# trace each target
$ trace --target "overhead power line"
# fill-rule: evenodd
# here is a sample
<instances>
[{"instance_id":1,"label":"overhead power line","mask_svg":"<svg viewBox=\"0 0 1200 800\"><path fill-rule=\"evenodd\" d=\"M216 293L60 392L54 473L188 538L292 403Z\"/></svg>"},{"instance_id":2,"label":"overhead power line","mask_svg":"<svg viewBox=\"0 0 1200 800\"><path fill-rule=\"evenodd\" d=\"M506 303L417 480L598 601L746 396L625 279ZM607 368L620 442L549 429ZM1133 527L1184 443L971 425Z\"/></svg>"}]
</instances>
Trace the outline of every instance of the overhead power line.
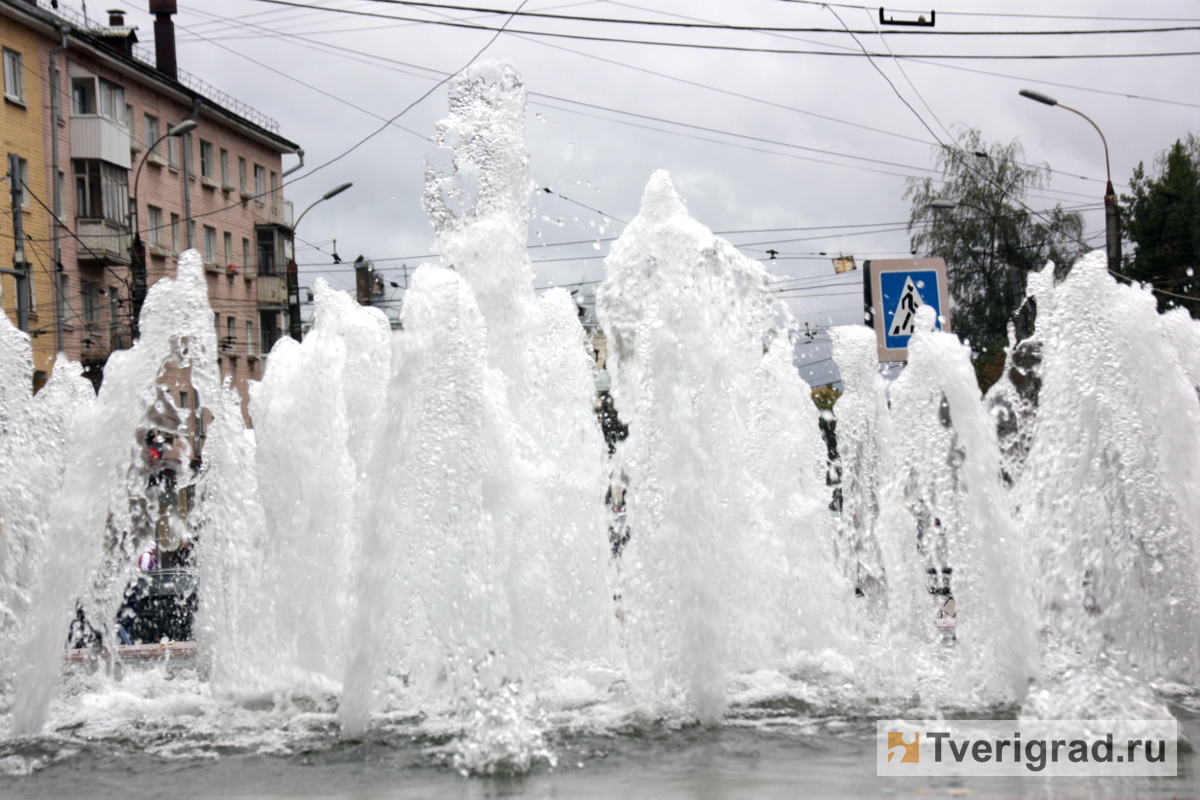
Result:
<instances>
[{"instance_id":1,"label":"overhead power line","mask_svg":"<svg viewBox=\"0 0 1200 800\"><path fill-rule=\"evenodd\" d=\"M675 28L774 33L792 33L873 34L874 30L860 30L850 31L835 28L745 25L727 23L685 22L662 20L649 20L548 13L541 11L526 11L510 12L502 9L409 0L370 0L375 3L420 8L429 8L495 15L512 15L517 17L563 21ZM1030 36L1163 33L1200 30L1200 26L1172 26L1147 28L1074 30L1049 31L1045 30L988 31L952 31L923 28L881 31L889 35Z\"/></svg>"},{"instance_id":2,"label":"overhead power line","mask_svg":"<svg viewBox=\"0 0 1200 800\"><path fill-rule=\"evenodd\" d=\"M847 51L803 50L647 40L542 31L510 29L504 26L497 28L470 22L422 19L341 8L326 8L285 0L255 0L259 2L305 9L317 9L335 13L474 30L498 34L504 32L527 35L601 42L752 53L831 56L836 57L892 57L892 54ZM896 54L896 57L935 59L987 60L1068 60L1114 58L1156 58L1200 55L1200 51L1160 52L1147 53L1039 54Z\"/></svg>"}]
</instances>

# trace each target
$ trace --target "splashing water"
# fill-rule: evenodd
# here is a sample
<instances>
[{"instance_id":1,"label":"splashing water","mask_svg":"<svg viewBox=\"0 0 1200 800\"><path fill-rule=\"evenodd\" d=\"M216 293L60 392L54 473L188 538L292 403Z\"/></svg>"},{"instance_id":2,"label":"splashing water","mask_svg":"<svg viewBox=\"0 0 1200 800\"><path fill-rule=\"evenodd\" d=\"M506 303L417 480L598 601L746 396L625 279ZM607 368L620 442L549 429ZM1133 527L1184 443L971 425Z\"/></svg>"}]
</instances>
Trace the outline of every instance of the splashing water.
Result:
<instances>
[{"instance_id":1,"label":"splashing water","mask_svg":"<svg viewBox=\"0 0 1200 800\"><path fill-rule=\"evenodd\" d=\"M597 421L593 359L573 301L563 289L536 296L525 246L529 212L524 83L508 65L475 65L450 83L450 118L438 126L422 200L433 224L440 261L419 267L404 300L401 331L318 279L313 329L303 342L278 342L248 404L255 430L243 429L237 396L221 381L202 264L193 250L148 294L135 347L111 355L99 396L63 358L46 388L32 396L29 339L0 318L0 468L0 599L0 744L20 736L144 742L173 753L294 752L329 728L353 744L401 727L464 774L516 773L556 762L559 737L582 730L610 735L634 729L887 716L902 710L1014 715L1163 714L1161 692L1195 693L1200 662L1197 554L1200 519L1200 325L1180 311L1159 315L1149 292L1115 283L1093 253L1055 284L1052 267L1029 277L1039 316L1033 337L1010 347L1012 366L986 400L979 397L968 348L921 316L904 374L888 387L878 374L873 333L860 326L832 332L845 391L834 408L841 470L841 516L833 514L818 413L792 363L794 322L768 291L768 273L691 217L666 172L651 175L637 216L613 246L595 308L607 341L613 400L630 433L610 458ZM183 524L198 541L197 662L139 671L62 672L62 645L76 601L107 638L155 503L139 445L150 428L185 435L166 385L185 374L211 420L198 467L180 474L194 500ZM611 551L605 493L623 489L630 538L618 557ZM934 625L951 592L957 617L950 641ZM22 755L11 770L36 769Z\"/></svg>"}]
</instances>

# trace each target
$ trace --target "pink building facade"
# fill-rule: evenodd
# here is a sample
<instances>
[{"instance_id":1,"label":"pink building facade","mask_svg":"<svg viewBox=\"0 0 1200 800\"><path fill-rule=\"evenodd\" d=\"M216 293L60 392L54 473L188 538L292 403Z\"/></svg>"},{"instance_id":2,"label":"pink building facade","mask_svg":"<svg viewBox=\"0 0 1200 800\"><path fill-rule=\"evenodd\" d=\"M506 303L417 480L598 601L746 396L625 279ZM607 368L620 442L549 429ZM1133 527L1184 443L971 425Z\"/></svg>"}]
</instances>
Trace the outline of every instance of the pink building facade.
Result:
<instances>
[{"instance_id":1,"label":"pink building facade","mask_svg":"<svg viewBox=\"0 0 1200 800\"><path fill-rule=\"evenodd\" d=\"M55 336L56 350L83 364L86 373L99 387L108 355L131 345L146 289L159 279L174 276L178 256L191 246L202 254L219 343L221 370L241 396L246 424L249 381L260 379L271 345L289 330L288 264L291 260L292 210L282 193L283 157L300 149L280 135L275 122L178 70L175 61L172 0L150 0L150 10L157 14L154 55L140 52L135 31L125 27L120 13L111 14L108 27L88 27L32 0L0 0L5 14L25 17L22 22L40 33L44 106L45 198L36 198L56 211L49 247L56 263L54 331L40 315L41 334ZM164 374L164 387L183 416L181 429L202 436L204 420L192 410L202 407L182 370ZM169 133L184 122L188 132Z\"/></svg>"}]
</instances>

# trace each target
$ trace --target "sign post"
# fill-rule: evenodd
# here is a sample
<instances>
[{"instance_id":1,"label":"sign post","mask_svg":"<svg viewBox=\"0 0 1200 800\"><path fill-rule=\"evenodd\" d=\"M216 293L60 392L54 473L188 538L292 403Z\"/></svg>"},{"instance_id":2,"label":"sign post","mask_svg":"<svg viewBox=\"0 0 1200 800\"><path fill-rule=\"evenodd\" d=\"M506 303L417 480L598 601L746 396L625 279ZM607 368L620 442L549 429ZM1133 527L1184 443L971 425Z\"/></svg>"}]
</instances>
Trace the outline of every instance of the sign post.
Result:
<instances>
[{"instance_id":1,"label":"sign post","mask_svg":"<svg viewBox=\"0 0 1200 800\"><path fill-rule=\"evenodd\" d=\"M949 295L945 262L939 258L921 259L872 260L863 265L869 311L878 339L878 357L881 362L907 361L908 342L915 329L916 311L923 306L931 306L937 316L937 328L951 332Z\"/></svg>"}]
</instances>

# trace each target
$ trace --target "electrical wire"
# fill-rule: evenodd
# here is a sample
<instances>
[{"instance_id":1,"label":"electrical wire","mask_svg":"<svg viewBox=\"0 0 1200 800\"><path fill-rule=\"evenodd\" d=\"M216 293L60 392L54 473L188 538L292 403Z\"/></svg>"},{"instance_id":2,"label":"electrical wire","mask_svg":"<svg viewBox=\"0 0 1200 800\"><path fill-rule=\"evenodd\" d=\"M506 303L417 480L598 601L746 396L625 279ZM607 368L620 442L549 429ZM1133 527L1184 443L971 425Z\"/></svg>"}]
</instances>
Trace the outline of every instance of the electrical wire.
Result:
<instances>
[{"instance_id":1,"label":"electrical wire","mask_svg":"<svg viewBox=\"0 0 1200 800\"><path fill-rule=\"evenodd\" d=\"M846 57L887 57L887 54L865 52L861 53L820 50L796 50L697 43L657 41L540 31L514 30L510 33L588 41L709 50L774 54L811 55ZM1146 53L1049 54L1045 53L1029 54L904 54L913 58L981 60L1071 60L1105 58L1156 58L1200 55L1200 51L1159 52ZM369 17L491 32L498 34L508 30L507 23L499 28L491 28L480 24L447 20L427 20L340 8L327 7L322 9L330 12ZM289 0L254 0L259 2L305 9L321 8Z\"/></svg>"},{"instance_id":2,"label":"electrical wire","mask_svg":"<svg viewBox=\"0 0 1200 800\"><path fill-rule=\"evenodd\" d=\"M659 20L641 20L546 13L542 11L511 11L513 16L548 20L693 29L706 29L728 31L802 33L844 33L849 32L833 28L757 26L715 23L688 23ZM952 31L924 29L911 30L889 30L884 33L895 35L1031 36L1106 34L1136 34L1191 31L1200 30L1200 26L1173 26L1152 28L1052 31ZM374 3L419 8L432 8L495 15L503 15L511 13L500 9L407 0L370 0ZM869 34L874 31L860 30L851 33Z\"/></svg>"}]
</instances>

